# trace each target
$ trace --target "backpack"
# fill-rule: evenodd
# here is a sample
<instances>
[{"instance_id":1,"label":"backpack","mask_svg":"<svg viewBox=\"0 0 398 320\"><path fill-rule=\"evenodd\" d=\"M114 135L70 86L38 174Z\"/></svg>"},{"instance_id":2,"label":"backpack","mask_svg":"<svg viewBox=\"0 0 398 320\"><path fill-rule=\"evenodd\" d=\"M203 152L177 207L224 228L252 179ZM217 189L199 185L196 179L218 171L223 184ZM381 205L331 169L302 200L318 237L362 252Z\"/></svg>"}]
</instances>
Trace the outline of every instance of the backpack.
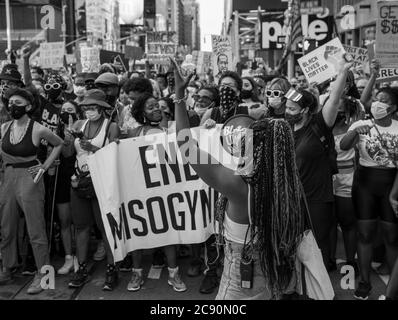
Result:
<instances>
[{"instance_id":1,"label":"backpack","mask_svg":"<svg viewBox=\"0 0 398 320\"><path fill-rule=\"evenodd\" d=\"M330 166L332 175L338 174L337 157L337 152L335 146L335 142L334 137L332 131L329 131L327 135L322 134L321 130L317 124L313 122L312 121L311 126L311 127L313 131L320 141L325 151L328 158L329 166Z\"/></svg>"}]
</instances>

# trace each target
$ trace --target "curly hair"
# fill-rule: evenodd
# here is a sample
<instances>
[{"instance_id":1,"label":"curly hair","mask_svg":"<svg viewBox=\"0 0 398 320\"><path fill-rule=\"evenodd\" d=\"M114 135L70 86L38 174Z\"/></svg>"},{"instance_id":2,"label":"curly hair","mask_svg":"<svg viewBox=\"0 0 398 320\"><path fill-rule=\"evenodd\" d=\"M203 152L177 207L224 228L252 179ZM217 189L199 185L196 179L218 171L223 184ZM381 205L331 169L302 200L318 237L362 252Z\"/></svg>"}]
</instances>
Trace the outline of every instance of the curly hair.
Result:
<instances>
[{"instance_id":1,"label":"curly hair","mask_svg":"<svg viewBox=\"0 0 398 320\"><path fill-rule=\"evenodd\" d=\"M251 98L253 102L260 102L259 95L258 85L257 84L252 77L242 77L242 84L243 82L243 80L248 80L251 84L253 89L252 92L252 96ZM243 84L241 85L243 86Z\"/></svg>"},{"instance_id":2,"label":"curly hair","mask_svg":"<svg viewBox=\"0 0 398 320\"><path fill-rule=\"evenodd\" d=\"M152 84L150 80L145 78L132 78L134 79L130 79L124 84L123 89L126 94L128 94L133 91L135 91L141 94L146 93L152 94L153 93L153 89Z\"/></svg>"},{"instance_id":3,"label":"curly hair","mask_svg":"<svg viewBox=\"0 0 398 320\"><path fill-rule=\"evenodd\" d=\"M253 123L251 127L253 131L253 173L242 177L252 190L250 217L251 238L249 244L259 252L261 269L275 297L281 295L288 286L295 271L295 262L297 248L305 227L305 221L302 210L303 209L302 200L304 196L296 163L294 139L291 127L286 121L278 119L271 120L265 119ZM227 201L226 196L221 196L217 202L216 216L222 232L223 223Z\"/></svg>"},{"instance_id":4,"label":"curly hair","mask_svg":"<svg viewBox=\"0 0 398 320\"><path fill-rule=\"evenodd\" d=\"M221 83L221 82L224 78L229 77L235 80L235 81L237 85L237 89L240 91L242 90L243 82L241 78L236 72L230 71L227 71L223 72L219 80L219 83Z\"/></svg>"},{"instance_id":5,"label":"curly hair","mask_svg":"<svg viewBox=\"0 0 398 320\"><path fill-rule=\"evenodd\" d=\"M145 107L147 101L152 98L155 99L153 95L152 96L152 91L151 93L145 92L136 99L131 109L131 114L136 121L142 125L146 124L145 123L145 117L144 113Z\"/></svg>"}]
</instances>

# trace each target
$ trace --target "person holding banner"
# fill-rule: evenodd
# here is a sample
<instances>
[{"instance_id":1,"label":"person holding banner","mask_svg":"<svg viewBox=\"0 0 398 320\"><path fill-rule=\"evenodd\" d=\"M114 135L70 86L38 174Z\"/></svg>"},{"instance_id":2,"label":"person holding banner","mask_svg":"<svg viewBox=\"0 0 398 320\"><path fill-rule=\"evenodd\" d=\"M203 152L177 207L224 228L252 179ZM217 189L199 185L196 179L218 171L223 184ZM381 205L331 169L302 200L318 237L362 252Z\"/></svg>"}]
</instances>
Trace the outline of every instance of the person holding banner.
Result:
<instances>
[{"instance_id":1,"label":"person holding banner","mask_svg":"<svg viewBox=\"0 0 398 320\"><path fill-rule=\"evenodd\" d=\"M202 164L199 159L208 159L208 155L198 148L197 142L193 140L186 111L184 92L188 81L182 77L175 61L172 59L176 81L176 104L177 140L184 158L207 184L223 195L218 204L219 223L225 242L225 253L224 268L219 290L216 300L261 299L279 299L290 288L295 272L296 241L305 229L301 206L302 193L300 187L300 181L295 160L293 135L290 126L283 120L263 120L254 122L250 127L254 134L248 138L253 140L252 166L249 164L234 171L213 160ZM278 225L271 221L285 221ZM283 244L283 253L278 249ZM273 268L277 263L279 268Z\"/></svg>"},{"instance_id":2,"label":"person holding banner","mask_svg":"<svg viewBox=\"0 0 398 320\"><path fill-rule=\"evenodd\" d=\"M158 101L154 98L152 94L144 93L135 100L132 110L132 115L141 126L135 129L128 131L128 138L140 137L165 132L166 129L160 126L162 119L162 112ZM171 285L176 292L183 292L187 290L185 283L182 281L177 262L177 246L174 245L163 247L167 260L169 275L168 284ZM133 266L132 277L128 285L127 290L132 292L139 291L144 282L143 278L142 259L142 250L137 250L132 253Z\"/></svg>"},{"instance_id":3,"label":"person holding banner","mask_svg":"<svg viewBox=\"0 0 398 320\"><path fill-rule=\"evenodd\" d=\"M325 266L328 268L330 261L330 233L334 222L333 207L334 200L332 180L332 176L335 172L336 158L332 128L336 121L339 102L342 96L349 70L352 64L341 58L339 73L328 100L319 113L318 110L318 102L315 96L306 90L292 88L286 95L287 100L285 118L293 126L295 141L296 159L308 204L311 217L314 227L314 235L321 250Z\"/></svg>"},{"instance_id":4,"label":"person holding banner","mask_svg":"<svg viewBox=\"0 0 398 320\"><path fill-rule=\"evenodd\" d=\"M44 204L45 192L42 177L43 173L49 169L52 164L58 157L61 151L63 141L48 129L29 118L28 114L33 108L34 98L31 93L23 89L17 89L9 91L9 108L13 121L3 124L1 128L1 154L5 167L5 177L0 189L0 209L2 241L1 245L3 269L0 273L0 283L4 284L12 279L11 269L17 266L17 237L19 212L21 208L24 215L36 265L38 270L32 283L28 289L28 294L37 294L44 290L41 286L42 275L41 268L49 263L48 243L44 215ZM38 148L43 138L54 146L50 155L42 165L38 160L37 155Z\"/></svg>"},{"instance_id":5,"label":"person holding banner","mask_svg":"<svg viewBox=\"0 0 398 320\"><path fill-rule=\"evenodd\" d=\"M84 180L91 179L87 162L88 156L96 152L119 137L119 130L117 125L106 118L105 110L111 110L112 108L106 101L106 96L104 92L98 89L92 89L87 92L85 99L80 105L86 119L77 121L72 127L71 131L67 138L67 143L73 144L76 154L75 175L72 177L71 194L72 222L76 229L76 245L79 267L78 271L74 274L69 283L69 287L74 288L80 287L88 281L87 258L90 236L91 225L95 222L101 232L105 247L107 259L107 266L105 282L102 290L112 291L118 283L118 274L110 246L107 239L102 219L98 201L92 188L84 187L78 182Z\"/></svg>"},{"instance_id":6,"label":"person holding banner","mask_svg":"<svg viewBox=\"0 0 398 320\"><path fill-rule=\"evenodd\" d=\"M367 300L372 289L370 282L370 276L373 247L379 219L386 248L386 255L388 267L393 270L398 254L398 220L389 201L389 194L392 189L397 172L397 163L398 157L396 145L398 141L398 121L393 119L393 113L397 110L398 102L398 95L396 90L389 88L383 88L377 93L376 100L371 105L372 120L357 121L350 128L340 144L341 150L348 150L355 146L359 149L360 165L355 172L352 190L352 195L355 211L358 221L359 236L358 241L358 254L360 270L360 280L354 295L356 299ZM369 101L364 102L369 106ZM369 88L364 90L368 92Z\"/></svg>"}]
</instances>

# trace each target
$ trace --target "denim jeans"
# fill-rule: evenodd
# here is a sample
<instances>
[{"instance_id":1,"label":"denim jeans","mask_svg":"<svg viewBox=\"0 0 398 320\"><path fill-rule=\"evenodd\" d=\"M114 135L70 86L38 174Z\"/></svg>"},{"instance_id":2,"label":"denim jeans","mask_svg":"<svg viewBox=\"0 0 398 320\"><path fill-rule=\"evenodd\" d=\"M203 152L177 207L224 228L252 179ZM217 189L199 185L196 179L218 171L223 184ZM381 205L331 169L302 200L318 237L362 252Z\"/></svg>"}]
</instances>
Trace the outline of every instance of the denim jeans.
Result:
<instances>
[{"instance_id":1,"label":"denim jeans","mask_svg":"<svg viewBox=\"0 0 398 320\"><path fill-rule=\"evenodd\" d=\"M243 247L243 245L225 240L226 243L224 249L224 267L218 294L215 300L270 300L272 296L260 266L258 253L255 253L253 257L254 261L253 278L253 285L252 289L246 289L241 287L240 265L241 259L241 254Z\"/></svg>"}]
</instances>

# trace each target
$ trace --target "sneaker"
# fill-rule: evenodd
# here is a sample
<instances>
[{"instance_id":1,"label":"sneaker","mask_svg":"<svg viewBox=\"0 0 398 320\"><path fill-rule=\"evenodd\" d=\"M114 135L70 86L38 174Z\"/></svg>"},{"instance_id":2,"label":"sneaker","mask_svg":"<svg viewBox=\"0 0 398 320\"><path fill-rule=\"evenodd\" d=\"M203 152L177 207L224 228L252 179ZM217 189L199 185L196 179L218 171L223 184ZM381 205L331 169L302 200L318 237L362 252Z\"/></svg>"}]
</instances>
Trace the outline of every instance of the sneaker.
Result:
<instances>
[{"instance_id":1,"label":"sneaker","mask_svg":"<svg viewBox=\"0 0 398 320\"><path fill-rule=\"evenodd\" d=\"M213 275L207 274L206 275L203 280L200 287L199 292L203 294L212 294L217 289L219 285L219 281L217 275Z\"/></svg>"},{"instance_id":2,"label":"sneaker","mask_svg":"<svg viewBox=\"0 0 398 320\"><path fill-rule=\"evenodd\" d=\"M153 255L152 267L156 269L161 269L165 267L165 263L164 254L162 250L156 250L154 254Z\"/></svg>"},{"instance_id":3,"label":"sneaker","mask_svg":"<svg viewBox=\"0 0 398 320\"><path fill-rule=\"evenodd\" d=\"M139 272L135 270L133 270L132 278L128 284L127 290L131 292L135 292L141 289L141 287L144 283L143 277L142 274L142 270Z\"/></svg>"},{"instance_id":4,"label":"sneaker","mask_svg":"<svg viewBox=\"0 0 398 320\"><path fill-rule=\"evenodd\" d=\"M0 285L5 285L14 279L13 278L11 271L7 270L8 271L0 271Z\"/></svg>"},{"instance_id":5,"label":"sneaker","mask_svg":"<svg viewBox=\"0 0 398 320\"><path fill-rule=\"evenodd\" d=\"M93 257L94 261L101 261L105 259L106 255L105 246L103 241L99 241L96 252L95 252Z\"/></svg>"},{"instance_id":6,"label":"sneaker","mask_svg":"<svg viewBox=\"0 0 398 320\"><path fill-rule=\"evenodd\" d=\"M65 261L64 265L56 272L60 275L66 275L70 273L70 272L74 270L74 258L71 256L67 256L65 257Z\"/></svg>"},{"instance_id":7,"label":"sneaker","mask_svg":"<svg viewBox=\"0 0 398 320\"><path fill-rule=\"evenodd\" d=\"M201 275L202 261L200 260L193 260L190 264L189 268L187 272L188 276L191 277L197 277Z\"/></svg>"},{"instance_id":8,"label":"sneaker","mask_svg":"<svg viewBox=\"0 0 398 320\"><path fill-rule=\"evenodd\" d=\"M365 281L360 281L358 285L358 287L355 292L354 295L355 298L361 300L368 300L372 287L371 287L370 283L364 282Z\"/></svg>"},{"instance_id":9,"label":"sneaker","mask_svg":"<svg viewBox=\"0 0 398 320\"><path fill-rule=\"evenodd\" d=\"M86 264L80 264L78 271L73 275L68 285L70 289L71 288L78 288L89 282L89 278Z\"/></svg>"},{"instance_id":10,"label":"sneaker","mask_svg":"<svg viewBox=\"0 0 398 320\"><path fill-rule=\"evenodd\" d=\"M33 281L27 290L27 293L31 295L33 295L41 293L41 292L45 290L43 289L41 284L42 276L40 273L36 273L35 277L34 277Z\"/></svg>"},{"instance_id":11,"label":"sneaker","mask_svg":"<svg viewBox=\"0 0 398 320\"><path fill-rule=\"evenodd\" d=\"M34 260L27 258L27 259L23 267L22 271L22 275L27 276L31 276L36 275L38 271L35 263Z\"/></svg>"},{"instance_id":12,"label":"sneaker","mask_svg":"<svg viewBox=\"0 0 398 320\"><path fill-rule=\"evenodd\" d=\"M103 288L104 291L113 291L116 286L117 286L118 282L118 272L115 266L113 265L108 265L107 268L107 270L105 278L105 282Z\"/></svg>"},{"instance_id":13,"label":"sneaker","mask_svg":"<svg viewBox=\"0 0 398 320\"><path fill-rule=\"evenodd\" d=\"M384 295L382 295L377 299L380 300L393 300L393 299L388 297Z\"/></svg>"},{"instance_id":14,"label":"sneaker","mask_svg":"<svg viewBox=\"0 0 398 320\"><path fill-rule=\"evenodd\" d=\"M177 292L183 292L187 290L185 283L182 280L177 267L176 269L171 272L169 270L169 273L168 284L173 287L173 289Z\"/></svg>"},{"instance_id":15,"label":"sneaker","mask_svg":"<svg viewBox=\"0 0 398 320\"><path fill-rule=\"evenodd\" d=\"M122 262L119 267L119 270L122 272L131 272L132 270L132 266L133 262L132 261L132 257L131 255L127 255Z\"/></svg>"}]
</instances>

